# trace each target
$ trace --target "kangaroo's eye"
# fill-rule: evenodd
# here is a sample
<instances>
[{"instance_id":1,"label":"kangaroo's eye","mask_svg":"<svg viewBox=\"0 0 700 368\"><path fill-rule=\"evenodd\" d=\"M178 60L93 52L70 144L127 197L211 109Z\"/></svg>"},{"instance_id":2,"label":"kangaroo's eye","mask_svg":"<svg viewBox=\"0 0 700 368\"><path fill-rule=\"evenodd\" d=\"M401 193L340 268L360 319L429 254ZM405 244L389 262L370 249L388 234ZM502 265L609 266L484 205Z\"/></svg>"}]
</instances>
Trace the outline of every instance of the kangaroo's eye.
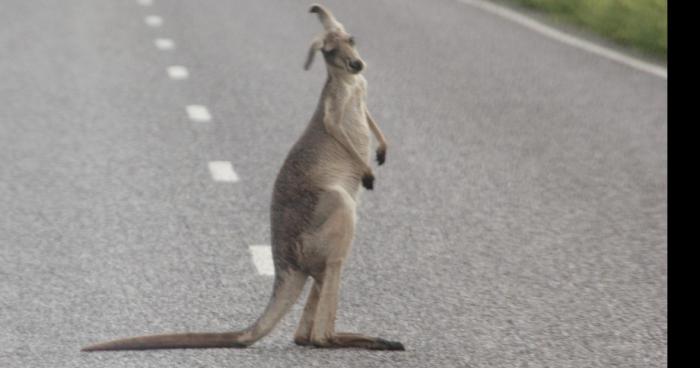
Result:
<instances>
[{"instance_id":1,"label":"kangaroo's eye","mask_svg":"<svg viewBox=\"0 0 700 368\"><path fill-rule=\"evenodd\" d=\"M355 45L355 41L354 37L350 37L348 40L348 43L353 46Z\"/></svg>"}]
</instances>

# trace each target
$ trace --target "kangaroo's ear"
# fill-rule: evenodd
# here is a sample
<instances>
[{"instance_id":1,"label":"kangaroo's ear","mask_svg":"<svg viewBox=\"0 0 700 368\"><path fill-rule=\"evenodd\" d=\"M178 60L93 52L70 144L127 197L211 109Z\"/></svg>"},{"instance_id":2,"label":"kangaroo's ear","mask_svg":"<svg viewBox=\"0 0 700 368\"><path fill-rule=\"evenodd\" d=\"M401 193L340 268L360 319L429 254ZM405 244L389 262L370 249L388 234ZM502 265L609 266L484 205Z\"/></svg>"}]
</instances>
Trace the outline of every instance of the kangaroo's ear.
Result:
<instances>
[{"instance_id":1,"label":"kangaroo's ear","mask_svg":"<svg viewBox=\"0 0 700 368\"><path fill-rule=\"evenodd\" d=\"M323 47L324 42L322 37L318 35L314 40L310 46L304 66L304 70L309 70L311 66L316 53L318 51Z\"/></svg>"},{"instance_id":2,"label":"kangaroo's ear","mask_svg":"<svg viewBox=\"0 0 700 368\"><path fill-rule=\"evenodd\" d=\"M335 30L344 31L344 28L342 24L336 20L330 10L319 4L313 4L310 8L309 12L317 14L323 26L326 31L331 31Z\"/></svg>"}]
</instances>

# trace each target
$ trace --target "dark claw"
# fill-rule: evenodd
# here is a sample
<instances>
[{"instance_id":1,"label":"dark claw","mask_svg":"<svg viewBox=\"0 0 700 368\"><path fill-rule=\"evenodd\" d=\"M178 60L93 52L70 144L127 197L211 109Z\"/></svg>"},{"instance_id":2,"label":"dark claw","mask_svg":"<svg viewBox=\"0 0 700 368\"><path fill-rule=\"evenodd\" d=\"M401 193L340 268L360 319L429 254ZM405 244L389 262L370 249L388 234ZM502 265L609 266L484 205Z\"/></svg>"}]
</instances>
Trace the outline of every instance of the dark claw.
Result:
<instances>
[{"instance_id":1,"label":"dark claw","mask_svg":"<svg viewBox=\"0 0 700 368\"><path fill-rule=\"evenodd\" d=\"M384 150L377 150L376 159L379 165L380 165L384 164L386 156L386 151Z\"/></svg>"},{"instance_id":2,"label":"dark claw","mask_svg":"<svg viewBox=\"0 0 700 368\"><path fill-rule=\"evenodd\" d=\"M365 174L362 178L362 184L366 189L371 190L373 189L374 177L372 174Z\"/></svg>"},{"instance_id":3,"label":"dark claw","mask_svg":"<svg viewBox=\"0 0 700 368\"><path fill-rule=\"evenodd\" d=\"M376 340L381 344L385 346L385 350L404 351L405 351L405 349L402 343L394 341L390 341L386 340L380 338L380 339Z\"/></svg>"}]
</instances>

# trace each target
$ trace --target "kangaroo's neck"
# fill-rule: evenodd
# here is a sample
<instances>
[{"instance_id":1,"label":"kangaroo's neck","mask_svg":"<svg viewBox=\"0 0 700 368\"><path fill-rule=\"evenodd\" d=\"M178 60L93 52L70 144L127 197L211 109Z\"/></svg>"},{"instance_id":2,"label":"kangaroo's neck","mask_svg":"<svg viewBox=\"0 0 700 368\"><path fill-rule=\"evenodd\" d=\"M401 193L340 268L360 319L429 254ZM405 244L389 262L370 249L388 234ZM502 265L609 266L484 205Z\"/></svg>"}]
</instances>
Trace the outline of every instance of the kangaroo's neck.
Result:
<instances>
[{"instance_id":1,"label":"kangaroo's neck","mask_svg":"<svg viewBox=\"0 0 700 368\"><path fill-rule=\"evenodd\" d=\"M342 69L336 66L326 64L327 72L327 78L326 85L331 87L335 89L346 88L350 86L354 86L359 79L360 74L353 74L349 73Z\"/></svg>"}]
</instances>

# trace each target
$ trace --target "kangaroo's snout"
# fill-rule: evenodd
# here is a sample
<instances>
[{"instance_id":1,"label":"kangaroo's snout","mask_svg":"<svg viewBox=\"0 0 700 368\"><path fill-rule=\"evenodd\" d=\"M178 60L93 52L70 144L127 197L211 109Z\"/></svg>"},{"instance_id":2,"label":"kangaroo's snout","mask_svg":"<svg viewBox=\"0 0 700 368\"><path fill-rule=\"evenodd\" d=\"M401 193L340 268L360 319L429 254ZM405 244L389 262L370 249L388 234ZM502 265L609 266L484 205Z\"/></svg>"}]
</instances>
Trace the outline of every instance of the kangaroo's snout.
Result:
<instances>
[{"instance_id":1,"label":"kangaroo's snout","mask_svg":"<svg viewBox=\"0 0 700 368\"><path fill-rule=\"evenodd\" d=\"M361 71L363 69L364 65L364 63L360 60L354 60L349 62L349 67L350 67L352 71L356 73Z\"/></svg>"}]
</instances>

